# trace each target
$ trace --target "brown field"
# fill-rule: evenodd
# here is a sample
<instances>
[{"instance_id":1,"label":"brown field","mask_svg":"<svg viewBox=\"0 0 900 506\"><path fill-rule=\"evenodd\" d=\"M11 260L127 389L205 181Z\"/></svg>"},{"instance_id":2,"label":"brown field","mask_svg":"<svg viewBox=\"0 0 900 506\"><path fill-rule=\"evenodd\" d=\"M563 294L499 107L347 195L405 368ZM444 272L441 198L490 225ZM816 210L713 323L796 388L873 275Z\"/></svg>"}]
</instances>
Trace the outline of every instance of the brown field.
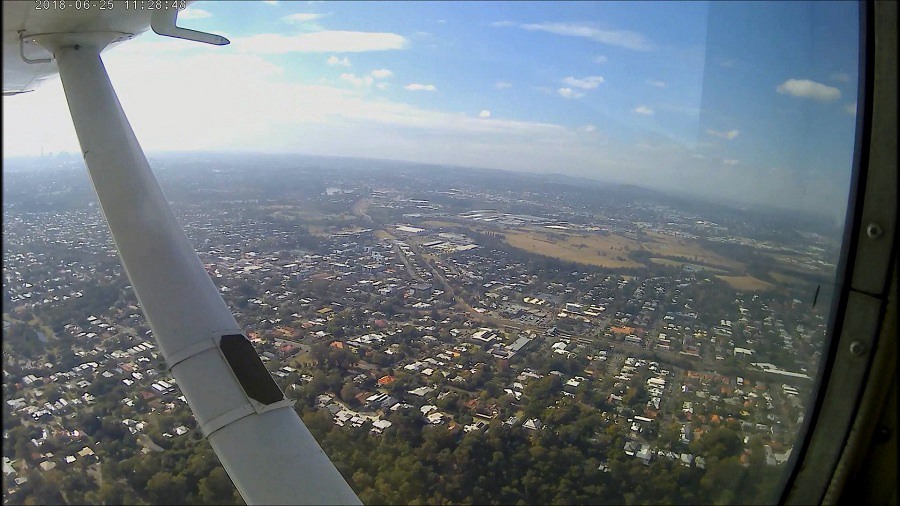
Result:
<instances>
[{"instance_id":1,"label":"brown field","mask_svg":"<svg viewBox=\"0 0 900 506\"><path fill-rule=\"evenodd\" d=\"M524 227L505 232L505 241L512 246L534 253L573 262L611 268L629 268L640 267L645 265L627 258L629 253L641 248L658 257L649 259L651 263L674 266L692 265L704 268L712 273L724 273L736 275L744 275L746 267L743 263L728 258L704 248L694 240L655 233L647 233L643 241L613 234L604 236L599 234L559 231L550 232L546 229L533 227ZM440 226L453 225L445 222L427 221L423 225ZM472 227L475 230L483 232L488 230ZM761 280L756 280L757 283L766 283Z\"/></svg>"},{"instance_id":2,"label":"brown field","mask_svg":"<svg viewBox=\"0 0 900 506\"><path fill-rule=\"evenodd\" d=\"M722 269L706 266L705 265L666 259L662 258L651 258L650 260L652 263L669 266L682 267L686 265L691 266L697 266L701 267L705 270L713 273L718 272L723 273L728 271Z\"/></svg>"},{"instance_id":3,"label":"brown field","mask_svg":"<svg viewBox=\"0 0 900 506\"><path fill-rule=\"evenodd\" d=\"M556 234L560 239L546 233L535 231L515 231L505 234L505 241L512 246L534 253L566 261L612 268L629 268L640 267L644 265L627 258L628 253L640 247L639 242L620 236L611 235L607 236L578 234Z\"/></svg>"},{"instance_id":4,"label":"brown field","mask_svg":"<svg viewBox=\"0 0 900 506\"><path fill-rule=\"evenodd\" d=\"M742 263L722 256L704 248L695 241L652 232L647 235L651 240L644 243L644 248L656 255L667 257L684 257L693 263L710 266L723 268L730 271L743 272L745 267Z\"/></svg>"},{"instance_id":5,"label":"brown field","mask_svg":"<svg viewBox=\"0 0 900 506\"><path fill-rule=\"evenodd\" d=\"M686 264L684 262L676 261L667 259L659 258L651 258L650 261L657 264L662 265L680 267Z\"/></svg>"},{"instance_id":6,"label":"brown field","mask_svg":"<svg viewBox=\"0 0 900 506\"><path fill-rule=\"evenodd\" d=\"M773 259L773 263L777 263L779 270L807 274L815 273L816 274L822 274L832 276L836 269L836 265L808 265L801 256L791 255L782 255L770 254L769 257Z\"/></svg>"},{"instance_id":7,"label":"brown field","mask_svg":"<svg viewBox=\"0 0 900 506\"><path fill-rule=\"evenodd\" d=\"M770 283L758 279L752 276L747 275L743 276L730 276L718 275L717 277L727 283L733 288L737 290L750 291L764 291L772 289L776 287Z\"/></svg>"},{"instance_id":8,"label":"brown field","mask_svg":"<svg viewBox=\"0 0 900 506\"><path fill-rule=\"evenodd\" d=\"M782 273L774 271L771 271L768 273L771 278L777 282L782 284L797 285L802 285L809 284L809 282L800 278L792 276Z\"/></svg>"},{"instance_id":9,"label":"brown field","mask_svg":"<svg viewBox=\"0 0 900 506\"><path fill-rule=\"evenodd\" d=\"M380 239L393 240L397 238L384 230L377 230L375 233L376 238Z\"/></svg>"}]
</instances>

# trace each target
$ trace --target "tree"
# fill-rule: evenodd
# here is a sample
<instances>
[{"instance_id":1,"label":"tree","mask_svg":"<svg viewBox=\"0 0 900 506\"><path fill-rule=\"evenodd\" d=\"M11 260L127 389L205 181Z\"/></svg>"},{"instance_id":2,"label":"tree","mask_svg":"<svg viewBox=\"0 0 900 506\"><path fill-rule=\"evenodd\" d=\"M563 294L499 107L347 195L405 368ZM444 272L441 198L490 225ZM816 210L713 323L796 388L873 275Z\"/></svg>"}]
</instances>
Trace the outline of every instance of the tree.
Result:
<instances>
[{"instance_id":1,"label":"tree","mask_svg":"<svg viewBox=\"0 0 900 506\"><path fill-rule=\"evenodd\" d=\"M160 471L147 481L146 487L146 491L152 502L159 504L183 504L187 495L186 478L181 474L174 476L168 472L164 471Z\"/></svg>"},{"instance_id":2,"label":"tree","mask_svg":"<svg viewBox=\"0 0 900 506\"><path fill-rule=\"evenodd\" d=\"M355 397L359 394L359 390L351 381L346 382L341 389L340 394L341 399L348 403L354 402L356 401Z\"/></svg>"},{"instance_id":3,"label":"tree","mask_svg":"<svg viewBox=\"0 0 900 506\"><path fill-rule=\"evenodd\" d=\"M16 459L21 459L26 460L30 459L33 448L28 438L24 438L15 439L15 455Z\"/></svg>"},{"instance_id":4,"label":"tree","mask_svg":"<svg viewBox=\"0 0 900 506\"><path fill-rule=\"evenodd\" d=\"M717 503L730 503L735 501L735 490L741 483L746 472L737 458L734 457L721 460L717 462L711 462L707 467L706 472L700 482L701 486L708 494L707 499Z\"/></svg>"},{"instance_id":5,"label":"tree","mask_svg":"<svg viewBox=\"0 0 900 506\"><path fill-rule=\"evenodd\" d=\"M709 457L723 459L740 455L743 450L743 444L739 435L736 431L726 427L719 427L712 430L699 439L691 443L691 449L693 453L704 455Z\"/></svg>"},{"instance_id":6,"label":"tree","mask_svg":"<svg viewBox=\"0 0 900 506\"><path fill-rule=\"evenodd\" d=\"M217 466L205 477L201 479L198 485L198 489L200 497L205 504L218 504L231 503L235 502L235 494L236 490L232 482L224 470L221 466Z\"/></svg>"}]
</instances>

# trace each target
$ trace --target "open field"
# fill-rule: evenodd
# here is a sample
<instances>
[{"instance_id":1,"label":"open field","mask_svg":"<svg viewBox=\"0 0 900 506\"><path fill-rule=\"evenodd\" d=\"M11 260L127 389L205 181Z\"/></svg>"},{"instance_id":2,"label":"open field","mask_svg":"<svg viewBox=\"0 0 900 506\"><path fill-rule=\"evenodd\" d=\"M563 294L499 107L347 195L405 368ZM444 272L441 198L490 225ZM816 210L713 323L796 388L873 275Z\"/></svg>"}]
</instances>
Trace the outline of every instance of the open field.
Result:
<instances>
[{"instance_id":1,"label":"open field","mask_svg":"<svg viewBox=\"0 0 900 506\"><path fill-rule=\"evenodd\" d=\"M735 272L743 272L745 267L742 263L728 258L706 249L694 240L650 232L647 235L650 240L644 243L644 248L657 256L670 257L680 257L697 264L721 268Z\"/></svg>"},{"instance_id":2,"label":"open field","mask_svg":"<svg viewBox=\"0 0 900 506\"><path fill-rule=\"evenodd\" d=\"M733 288L737 290L748 291L764 291L773 289L776 286L748 275L744 276L730 276L718 275L717 277L727 283Z\"/></svg>"},{"instance_id":3,"label":"open field","mask_svg":"<svg viewBox=\"0 0 900 506\"><path fill-rule=\"evenodd\" d=\"M719 268L698 264L673 260L658 258L651 258L650 261L655 264L679 267L689 266L697 271L709 271L715 273L724 273L728 271Z\"/></svg>"},{"instance_id":4,"label":"open field","mask_svg":"<svg viewBox=\"0 0 900 506\"><path fill-rule=\"evenodd\" d=\"M781 284L797 286L806 285L810 284L810 282L800 278L779 272L771 271L767 274L776 282Z\"/></svg>"},{"instance_id":5,"label":"open field","mask_svg":"<svg viewBox=\"0 0 900 506\"><path fill-rule=\"evenodd\" d=\"M381 239L391 240L395 240L397 238L384 230L377 230L375 233L376 238Z\"/></svg>"},{"instance_id":6,"label":"open field","mask_svg":"<svg viewBox=\"0 0 900 506\"><path fill-rule=\"evenodd\" d=\"M287 221L300 221L306 224L313 224L328 221L354 222L358 220L357 216L345 213L323 213L316 210L309 210L298 207L282 206L276 206L279 208L268 215L276 219Z\"/></svg>"},{"instance_id":7,"label":"open field","mask_svg":"<svg viewBox=\"0 0 900 506\"><path fill-rule=\"evenodd\" d=\"M571 232L550 232L536 228L527 228L506 232L505 241L512 246L534 253L566 261L612 268L632 268L644 266L628 257L629 253L642 248L658 257L648 260L659 265L682 266L690 266L697 270L705 270L726 274L744 274L746 265L706 249L694 240L653 233L648 234L645 242L614 234L606 235ZM759 283L765 283L760 280L755 280Z\"/></svg>"},{"instance_id":8,"label":"open field","mask_svg":"<svg viewBox=\"0 0 900 506\"><path fill-rule=\"evenodd\" d=\"M579 234L551 234L535 231L515 231L505 234L505 241L512 246L534 253L566 261L612 268L636 268L644 265L627 258L629 252L641 247L638 242L621 236L611 235L607 236Z\"/></svg>"},{"instance_id":9,"label":"open field","mask_svg":"<svg viewBox=\"0 0 900 506\"><path fill-rule=\"evenodd\" d=\"M269 215L276 220L291 222L296 222L302 224L313 236L326 237L334 230L343 226L352 226L359 223L360 218L346 213L334 214L326 214L294 208L290 210L279 210Z\"/></svg>"},{"instance_id":10,"label":"open field","mask_svg":"<svg viewBox=\"0 0 900 506\"><path fill-rule=\"evenodd\" d=\"M829 263L818 263L809 259L805 259L801 256L797 255L792 255L770 254L769 257L773 259L773 263L777 262L779 270L793 271L799 274L816 274L832 276L836 270L836 265Z\"/></svg>"}]
</instances>

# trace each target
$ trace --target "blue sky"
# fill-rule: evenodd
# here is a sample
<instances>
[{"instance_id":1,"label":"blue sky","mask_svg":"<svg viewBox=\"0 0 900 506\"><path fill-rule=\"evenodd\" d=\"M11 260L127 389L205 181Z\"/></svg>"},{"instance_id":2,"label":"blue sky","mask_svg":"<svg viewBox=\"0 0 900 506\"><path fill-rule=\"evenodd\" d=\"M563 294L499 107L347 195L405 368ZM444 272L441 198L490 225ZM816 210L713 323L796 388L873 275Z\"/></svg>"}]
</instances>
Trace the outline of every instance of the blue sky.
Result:
<instances>
[{"instance_id":1,"label":"blue sky","mask_svg":"<svg viewBox=\"0 0 900 506\"><path fill-rule=\"evenodd\" d=\"M145 150L240 150L370 157L576 175L780 207L809 209L841 219L847 191L854 138L858 55L858 5L850 2L486 2L197 2L182 14L179 25L226 35L233 43L227 47L213 47L146 34L103 55L111 77ZM3 130L6 156L78 150L58 81L25 96L4 98L4 121L21 127Z\"/></svg>"}]
</instances>

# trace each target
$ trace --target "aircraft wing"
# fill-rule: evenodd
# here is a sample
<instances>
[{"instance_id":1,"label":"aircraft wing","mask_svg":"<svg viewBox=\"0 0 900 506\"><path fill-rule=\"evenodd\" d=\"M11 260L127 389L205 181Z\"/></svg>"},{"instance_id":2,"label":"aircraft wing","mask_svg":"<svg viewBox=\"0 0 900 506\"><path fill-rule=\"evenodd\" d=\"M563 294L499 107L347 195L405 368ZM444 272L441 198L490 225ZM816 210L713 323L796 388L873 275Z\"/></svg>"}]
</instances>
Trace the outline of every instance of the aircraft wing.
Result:
<instances>
[{"instance_id":1,"label":"aircraft wing","mask_svg":"<svg viewBox=\"0 0 900 506\"><path fill-rule=\"evenodd\" d=\"M220 295L172 212L115 94L99 53L111 45L128 40L151 28L157 33L218 45L229 43L223 37L176 27L177 10L126 10L123 2L102 2L113 9L100 10L98 1L89 10L36 9L42 2L3 2L4 52L3 94L25 93L53 74L59 73L86 165L124 267L166 363L191 408L202 434L210 443L244 500L250 504L360 504L358 498L319 446L267 370Z\"/></svg>"},{"instance_id":2,"label":"aircraft wing","mask_svg":"<svg viewBox=\"0 0 900 506\"><path fill-rule=\"evenodd\" d=\"M54 7L59 2L4 1L2 6L3 18L3 95L11 95L32 91L45 80L58 74L58 66L48 50L35 43L29 35L85 31L117 33L121 39L114 40L108 47L130 39L150 29L151 11L146 10L126 9L123 2L101 2L104 6L113 4L114 8L101 10L97 2L88 10L71 7L60 9ZM75 2L64 2L71 5Z\"/></svg>"}]
</instances>

